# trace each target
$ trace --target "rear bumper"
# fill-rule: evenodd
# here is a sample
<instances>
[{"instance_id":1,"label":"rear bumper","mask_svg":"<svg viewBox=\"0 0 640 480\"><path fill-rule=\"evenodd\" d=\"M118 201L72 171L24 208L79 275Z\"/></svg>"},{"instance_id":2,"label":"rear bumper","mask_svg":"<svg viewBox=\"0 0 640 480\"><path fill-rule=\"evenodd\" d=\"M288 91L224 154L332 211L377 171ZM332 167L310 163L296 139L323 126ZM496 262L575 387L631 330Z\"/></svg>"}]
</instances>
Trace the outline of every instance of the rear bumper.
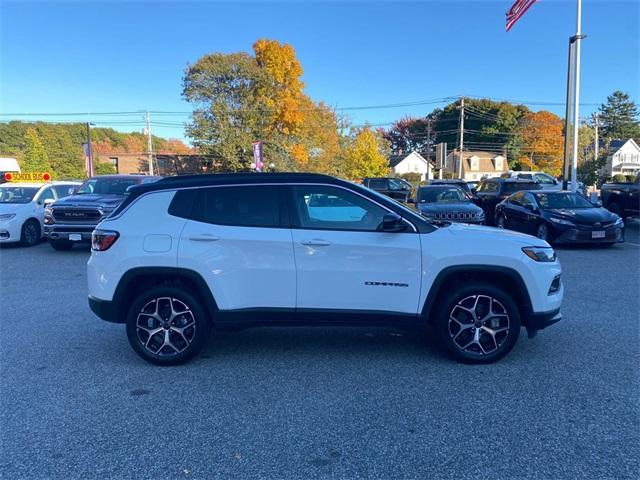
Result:
<instances>
[{"instance_id":1,"label":"rear bumper","mask_svg":"<svg viewBox=\"0 0 640 480\"><path fill-rule=\"evenodd\" d=\"M113 301L97 299L97 298L90 296L88 298L89 305L93 313L103 320L114 323L125 323L127 319L119 318L116 306Z\"/></svg>"}]
</instances>

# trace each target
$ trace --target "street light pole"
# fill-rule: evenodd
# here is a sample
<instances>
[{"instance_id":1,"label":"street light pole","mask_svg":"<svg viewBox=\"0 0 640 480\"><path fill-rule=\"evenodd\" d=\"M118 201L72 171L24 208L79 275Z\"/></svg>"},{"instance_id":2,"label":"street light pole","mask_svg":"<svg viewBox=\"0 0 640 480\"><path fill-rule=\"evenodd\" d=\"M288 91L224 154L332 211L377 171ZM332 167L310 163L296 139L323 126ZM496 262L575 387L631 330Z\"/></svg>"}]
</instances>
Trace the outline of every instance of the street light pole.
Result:
<instances>
[{"instance_id":1,"label":"street light pole","mask_svg":"<svg viewBox=\"0 0 640 480\"><path fill-rule=\"evenodd\" d=\"M571 105L572 107L573 79L574 45L574 37L570 37L569 42L569 49L567 73L567 91L566 100L565 123L564 153L562 171L562 178L563 182L562 186L563 190L566 190L568 185L568 169L570 150L570 140L571 136L570 132L572 112Z\"/></svg>"},{"instance_id":2,"label":"street light pole","mask_svg":"<svg viewBox=\"0 0 640 480\"><path fill-rule=\"evenodd\" d=\"M575 192L577 189L577 170L578 148L579 111L580 79L580 55L581 41L584 37L581 31L581 10L582 0L577 0L577 15L575 41L575 80L573 110L573 145L571 171L571 190Z\"/></svg>"}]
</instances>

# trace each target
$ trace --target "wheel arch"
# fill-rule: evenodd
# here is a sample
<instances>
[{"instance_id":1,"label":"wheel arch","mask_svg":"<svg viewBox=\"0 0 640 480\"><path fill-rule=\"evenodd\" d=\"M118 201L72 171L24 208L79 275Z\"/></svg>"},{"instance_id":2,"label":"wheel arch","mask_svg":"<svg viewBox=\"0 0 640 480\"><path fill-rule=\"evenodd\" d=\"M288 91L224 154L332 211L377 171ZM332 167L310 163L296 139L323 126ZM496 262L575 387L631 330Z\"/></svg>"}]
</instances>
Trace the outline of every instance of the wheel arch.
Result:
<instances>
[{"instance_id":1,"label":"wheel arch","mask_svg":"<svg viewBox=\"0 0 640 480\"><path fill-rule=\"evenodd\" d=\"M527 326L529 318L533 312L530 296L525 283L520 274L514 269L507 267L488 265L458 265L445 268L436 277L427 296L422 309L422 315L427 325L432 324L431 315L437 302L448 289L453 288L457 285L472 281L488 283L503 289L512 297L519 308L523 326Z\"/></svg>"},{"instance_id":2,"label":"wheel arch","mask_svg":"<svg viewBox=\"0 0 640 480\"><path fill-rule=\"evenodd\" d=\"M114 293L113 300L116 311L116 316L123 324L126 317L127 309L137 295L150 288L164 285L185 288L202 302L204 308L210 319L213 318L214 313L218 311L218 306L207 284L200 274L192 270L175 267L139 267L127 271L120 280Z\"/></svg>"}]
</instances>

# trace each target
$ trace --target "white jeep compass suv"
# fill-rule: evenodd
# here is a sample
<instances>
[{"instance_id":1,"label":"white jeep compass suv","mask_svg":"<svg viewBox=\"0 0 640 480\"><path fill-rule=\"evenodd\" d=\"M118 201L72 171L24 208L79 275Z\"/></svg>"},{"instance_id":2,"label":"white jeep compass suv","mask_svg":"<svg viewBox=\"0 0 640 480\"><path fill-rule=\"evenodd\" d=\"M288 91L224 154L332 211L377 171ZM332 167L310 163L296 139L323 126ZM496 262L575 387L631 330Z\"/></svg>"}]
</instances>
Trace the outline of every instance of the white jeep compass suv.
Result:
<instances>
[{"instance_id":1,"label":"white jeep compass suv","mask_svg":"<svg viewBox=\"0 0 640 480\"><path fill-rule=\"evenodd\" d=\"M470 363L490 363L510 352L524 326L531 335L561 318L559 311L563 294L560 266L550 245L532 236L485 227L456 224L434 225L412 210L367 188L321 174L274 174L224 174L175 177L132 188L130 195L93 233L91 257L88 262L89 303L93 311L104 320L125 324L131 347L146 360L159 365L181 364L198 354L213 328L277 325L382 325L400 328L433 326L441 345L456 359Z\"/></svg>"}]
</instances>

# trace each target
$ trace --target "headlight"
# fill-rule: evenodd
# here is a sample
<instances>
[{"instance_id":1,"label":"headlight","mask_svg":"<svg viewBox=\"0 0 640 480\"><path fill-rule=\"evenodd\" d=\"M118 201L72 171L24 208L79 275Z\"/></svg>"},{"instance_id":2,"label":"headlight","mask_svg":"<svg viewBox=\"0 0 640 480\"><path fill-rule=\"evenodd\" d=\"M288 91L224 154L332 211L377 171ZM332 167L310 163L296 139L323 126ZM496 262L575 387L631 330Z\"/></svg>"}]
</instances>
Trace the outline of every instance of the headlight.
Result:
<instances>
[{"instance_id":1,"label":"headlight","mask_svg":"<svg viewBox=\"0 0 640 480\"><path fill-rule=\"evenodd\" d=\"M535 247L523 247L522 250L527 256L535 261L542 262L554 262L556 259L556 255L554 251L551 247Z\"/></svg>"},{"instance_id":2,"label":"headlight","mask_svg":"<svg viewBox=\"0 0 640 480\"><path fill-rule=\"evenodd\" d=\"M485 214L484 211L481 212L476 215L477 218L481 219L485 218Z\"/></svg>"},{"instance_id":3,"label":"headlight","mask_svg":"<svg viewBox=\"0 0 640 480\"><path fill-rule=\"evenodd\" d=\"M15 213L11 213L9 214L4 214L0 215L0 221L5 220L9 220L15 217L16 215Z\"/></svg>"},{"instance_id":4,"label":"headlight","mask_svg":"<svg viewBox=\"0 0 640 480\"><path fill-rule=\"evenodd\" d=\"M618 218L614 224L614 226L619 227L623 227L624 225L623 219L622 218Z\"/></svg>"},{"instance_id":5,"label":"headlight","mask_svg":"<svg viewBox=\"0 0 640 480\"><path fill-rule=\"evenodd\" d=\"M563 219L554 217L549 217L549 220L553 222L553 223L565 225L574 226L574 223L568 220Z\"/></svg>"}]
</instances>

